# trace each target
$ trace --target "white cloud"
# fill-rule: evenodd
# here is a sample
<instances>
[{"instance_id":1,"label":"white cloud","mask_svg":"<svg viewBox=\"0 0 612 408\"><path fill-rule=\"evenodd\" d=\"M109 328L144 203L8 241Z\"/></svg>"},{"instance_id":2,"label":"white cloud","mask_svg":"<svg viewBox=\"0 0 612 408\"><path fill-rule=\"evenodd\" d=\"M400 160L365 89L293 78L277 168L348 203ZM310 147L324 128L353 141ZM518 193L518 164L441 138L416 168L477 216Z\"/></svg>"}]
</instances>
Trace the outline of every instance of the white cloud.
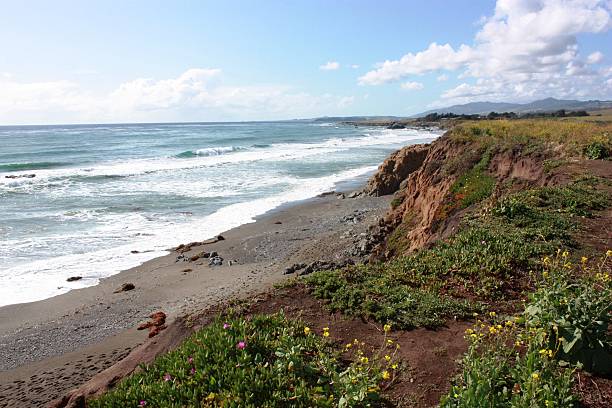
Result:
<instances>
[{"instance_id":1,"label":"white cloud","mask_svg":"<svg viewBox=\"0 0 612 408\"><path fill-rule=\"evenodd\" d=\"M422 83L416 82L405 82L401 84L401 88L404 90L414 91L415 90L422 90L424 87Z\"/></svg>"},{"instance_id":2,"label":"white cloud","mask_svg":"<svg viewBox=\"0 0 612 408\"><path fill-rule=\"evenodd\" d=\"M472 51L469 47L462 45L457 52L448 44L440 45L433 43L425 50L414 54L410 53L404 56L400 60L392 61L388 60L379 64L377 69L369 72L359 78L359 83L363 85L376 85L398 80L409 75L417 75L440 69L453 70L457 69L470 60Z\"/></svg>"},{"instance_id":3,"label":"white cloud","mask_svg":"<svg viewBox=\"0 0 612 408\"><path fill-rule=\"evenodd\" d=\"M356 64L352 64L351 67L353 69L357 69L361 66L357 64Z\"/></svg>"},{"instance_id":4,"label":"white cloud","mask_svg":"<svg viewBox=\"0 0 612 408\"><path fill-rule=\"evenodd\" d=\"M94 95L86 91L76 83L64 80L47 82L19 82L9 77L0 76L0 124L14 124L114 122L235 120L286 119L338 113L349 107L354 101L354 96L316 95L298 91L285 85L262 85L240 86L224 84L222 72L218 69L205 69L193 68L174 78L157 80L145 78L136 79L121 84L106 94Z\"/></svg>"},{"instance_id":5,"label":"white cloud","mask_svg":"<svg viewBox=\"0 0 612 408\"><path fill-rule=\"evenodd\" d=\"M450 77L446 74L442 74L440 75L435 79L439 82L443 82L448 80L449 78Z\"/></svg>"},{"instance_id":6,"label":"white cloud","mask_svg":"<svg viewBox=\"0 0 612 408\"><path fill-rule=\"evenodd\" d=\"M319 67L320 70L336 70L340 68L340 64L338 62L334 61L330 61L324 64Z\"/></svg>"},{"instance_id":7,"label":"white cloud","mask_svg":"<svg viewBox=\"0 0 612 408\"><path fill-rule=\"evenodd\" d=\"M596 52L585 61L580 58L577 35L584 33L605 33L612 25L611 2L607 0L497 0L494 14L481 20L482 26L476 34L472 45L463 44L456 48L448 44L441 45L433 43L423 51L406 54L398 60L385 61L358 79L360 84L374 85L396 81L415 75L421 75L439 70L460 71L460 78L476 80L474 84L464 83L446 92L442 97L450 100L460 98L464 100L479 98L484 95L518 99L533 96L581 96L606 97L612 93L609 86L602 86L602 78L597 79L598 73L588 68L587 64L600 62L602 57Z\"/></svg>"},{"instance_id":8,"label":"white cloud","mask_svg":"<svg viewBox=\"0 0 612 408\"><path fill-rule=\"evenodd\" d=\"M604 55L604 54L599 51L598 51L591 53L587 58L586 62L589 64L597 64L603 61Z\"/></svg>"}]
</instances>

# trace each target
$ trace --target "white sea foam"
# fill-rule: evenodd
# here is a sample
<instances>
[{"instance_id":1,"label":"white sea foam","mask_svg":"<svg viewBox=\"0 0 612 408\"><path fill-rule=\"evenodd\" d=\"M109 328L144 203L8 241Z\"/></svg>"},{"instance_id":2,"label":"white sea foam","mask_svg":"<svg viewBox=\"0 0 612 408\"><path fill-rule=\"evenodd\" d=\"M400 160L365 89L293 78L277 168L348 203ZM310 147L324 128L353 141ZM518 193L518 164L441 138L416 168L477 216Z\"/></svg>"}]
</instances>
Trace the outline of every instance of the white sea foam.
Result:
<instances>
[{"instance_id":1,"label":"white sea foam","mask_svg":"<svg viewBox=\"0 0 612 408\"><path fill-rule=\"evenodd\" d=\"M438 136L440 132L432 132L413 129L391 130L372 130L360 137L342 138L333 138L317 143L285 143L273 144L266 148L243 151L235 151L230 154L198 155L190 159L168 158L140 159L125 161L110 162L89 167L85 167L54 169L44 169L35 172L36 178L26 178L6 179L4 174L0 173L0 189L28 189L41 183L56 182L63 179L74 177L125 177L157 172L182 170L256 161L283 161L294 160L310 156L327 154L348 149L369 146L382 146L406 143L415 140L430 140ZM14 176L31 173L26 171L10 173Z\"/></svg>"},{"instance_id":2,"label":"white sea foam","mask_svg":"<svg viewBox=\"0 0 612 408\"><path fill-rule=\"evenodd\" d=\"M143 262L166 253L167 249L182 243L209 238L229 229L254 221L255 217L286 203L310 198L334 188L337 183L352 179L375 170L377 166L367 166L324 177L294 180L294 186L285 192L251 201L226 206L207 216L197 219L186 218L183 222L151 222L139 215L119 216L91 232L91 236L102 235L106 237L116 234L117 240L129 241L122 245L89 252L61 256L9 267L0 274L0 306L11 304L35 301L61 294L73 289L96 285L101 278L110 276L122 270L137 266ZM83 276L82 280L70 283L65 282L69 276ZM21 245L36 245L36 242L21 242ZM84 238L81 236L67 237L67 240ZM141 253L132 254L135 249Z\"/></svg>"}]
</instances>

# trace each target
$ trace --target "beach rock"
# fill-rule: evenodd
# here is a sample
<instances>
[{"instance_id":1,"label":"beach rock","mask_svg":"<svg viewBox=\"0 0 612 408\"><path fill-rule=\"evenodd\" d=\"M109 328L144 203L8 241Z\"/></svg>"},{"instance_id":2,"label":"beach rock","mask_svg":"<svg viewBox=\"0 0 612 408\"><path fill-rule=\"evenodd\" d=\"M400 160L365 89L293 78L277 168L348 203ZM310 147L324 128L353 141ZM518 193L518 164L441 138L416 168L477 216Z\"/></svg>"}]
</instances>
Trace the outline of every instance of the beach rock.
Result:
<instances>
[{"instance_id":1,"label":"beach rock","mask_svg":"<svg viewBox=\"0 0 612 408\"><path fill-rule=\"evenodd\" d=\"M349 265L354 265L354 261L350 259L347 259L339 263L332 261L318 260L304 267L299 269L298 274L300 276L308 275L314 272L326 270L330 270L339 269L343 268Z\"/></svg>"},{"instance_id":2,"label":"beach rock","mask_svg":"<svg viewBox=\"0 0 612 408\"><path fill-rule=\"evenodd\" d=\"M165 329L166 327L165 323L167 315L162 311L159 311L154 313L149 316L150 320L138 326L137 330L149 329L148 337L150 338L156 336L160 331Z\"/></svg>"},{"instance_id":3,"label":"beach rock","mask_svg":"<svg viewBox=\"0 0 612 408\"><path fill-rule=\"evenodd\" d=\"M10 179L28 178L32 178L36 177L36 174L24 174L20 175L6 175L5 178Z\"/></svg>"},{"instance_id":4,"label":"beach rock","mask_svg":"<svg viewBox=\"0 0 612 408\"><path fill-rule=\"evenodd\" d=\"M211 253L204 251L201 252L189 258L190 263L191 262L194 262L200 259L201 258L209 258L211 255Z\"/></svg>"},{"instance_id":5,"label":"beach rock","mask_svg":"<svg viewBox=\"0 0 612 408\"><path fill-rule=\"evenodd\" d=\"M405 129L406 127L406 126L402 124L397 122L393 122L392 124L387 127L387 129Z\"/></svg>"},{"instance_id":6,"label":"beach rock","mask_svg":"<svg viewBox=\"0 0 612 408\"><path fill-rule=\"evenodd\" d=\"M337 194L337 199L345 199L346 197L344 193L341 193Z\"/></svg>"},{"instance_id":7,"label":"beach rock","mask_svg":"<svg viewBox=\"0 0 612 408\"><path fill-rule=\"evenodd\" d=\"M209 255L210 258L217 257L219 256L217 252L216 251L212 251Z\"/></svg>"},{"instance_id":8,"label":"beach rock","mask_svg":"<svg viewBox=\"0 0 612 408\"><path fill-rule=\"evenodd\" d=\"M219 235L216 237L217 241L222 241L226 239L221 235Z\"/></svg>"},{"instance_id":9,"label":"beach rock","mask_svg":"<svg viewBox=\"0 0 612 408\"><path fill-rule=\"evenodd\" d=\"M121 285L122 286L118 288L113 292L116 293L117 293L129 291L135 289L135 285L132 283L125 283Z\"/></svg>"},{"instance_id":10,"label":"beach rock","mask_svg":"<svg viewBox=\"0 0 612 408\"><path fill-rule=\"evenodd\" d=\"M284 272L282 273L285 274L285 275L294 273L300 270L305 268L307 265L303 263L296 263L289 267L285 268Z\"/></svg>"},{"instance_id":11,"label":"beach rock","mask_svg":"<svg viewBox=\"0 0 612 408\"><path fill-rule=\"evenodd\" d=\"M405 147L392 154L380 165L375 175L369 180L364 192L369 195L374 196L381 196L391 194L397 191L404 181L404 186L407 185L405 181L408 176L420 168L424 161L430 148L427 144L418 144Z\"/></svg>"},{"instance_id":12,"label":"beach rock","mask_svg":"<svg viewBox=\"0 0 612 408\"><path fill-rule=\"evenodd\" d=\"M351 198L356 198L360 196L361 194L362 193L358 191L354 191L350 193L347 197L353 199Z\"/></svg>"},{"instance_id":13,"label":"beach rock","mask_svg":"<svg viewBox=\"0 0 612 408\"><path fill-rule=\"evenodd\" d=\"M211 257L209 261L209 266L219 266L223 265L223 258L218 256L214 256L216 257Z\"/></svg>"},{"instance_id":14,"label":"beach rock","mask_svg":"<svg viewBox=\"0 0 612 408\"><path fill-rule=\"evenodd\" d=\"M81 280L83 278L80 276L73 276L66 279L67 282L72 282Z\"/></svg>"},{"instance_id":15,"label":"beach rock","mask_svg":"<svg viewBox=\"0 0 612 408\"><path fill-rule=\"evenodd\" d=\"M280 225L283 223L281 221L277 221L273 223L276 225Z\"/></svg>"}]
</instances>

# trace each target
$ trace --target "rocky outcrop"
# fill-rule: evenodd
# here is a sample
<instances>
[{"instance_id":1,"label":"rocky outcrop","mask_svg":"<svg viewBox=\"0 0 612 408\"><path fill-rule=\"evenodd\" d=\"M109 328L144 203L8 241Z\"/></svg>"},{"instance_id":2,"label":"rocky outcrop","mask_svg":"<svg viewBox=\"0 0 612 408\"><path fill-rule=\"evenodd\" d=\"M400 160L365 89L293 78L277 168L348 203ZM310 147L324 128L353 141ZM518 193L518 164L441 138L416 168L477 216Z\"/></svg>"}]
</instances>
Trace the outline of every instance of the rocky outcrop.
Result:
<instances>
[{"instance_id":1,"label":"rocky outcrop","mask_svg":"<svg viewBox=\"0 0 612 408\"><path fill-rule=\"evenodd\" d=\"M407 253L427 246L439 239L449 236L457 226L468 208L448 204L457 198L458 193L453 193L452 189L456 181L480 161L485 154L490 155L485 172L496 179L497 187L493 195L501 194L500 186L548 185L552 176L543 171L543 157L527 154L516 148L505 149L485 153L485 147L476 143L459 139L446 134L429 145L408 146L393 154L379 167L379 171L371 178L366 189L369 194L380 195L395 193L391 209L371 234L379 243L372 252L372 259L386 258Z\"/></svg>"},{"instance_id":2,"label":"rocky outcrop","mask_svg":"<svg viewBox=\"0 0 612 408\"><path fill-rule=\"evenodd\" d=\"M398 122L394 122L387 126L387 129L405 129L406 127L405 125Z\"/></svg>"},{"instance_id":3,"label":"rocky outcrop","mask_svg":"<svg viewBox=\"0 0 612 408\"><path fill-rule=\"evenodd\" d=\"M421 167L425 159L430 148L429 145L419 144L405 147L394 153L383 162L379 167L377 172L369 181L364 191L368 195L379 196L391 194L395 192L400 188L400 184L412 173Z\"/></svg>"}]
</instances>

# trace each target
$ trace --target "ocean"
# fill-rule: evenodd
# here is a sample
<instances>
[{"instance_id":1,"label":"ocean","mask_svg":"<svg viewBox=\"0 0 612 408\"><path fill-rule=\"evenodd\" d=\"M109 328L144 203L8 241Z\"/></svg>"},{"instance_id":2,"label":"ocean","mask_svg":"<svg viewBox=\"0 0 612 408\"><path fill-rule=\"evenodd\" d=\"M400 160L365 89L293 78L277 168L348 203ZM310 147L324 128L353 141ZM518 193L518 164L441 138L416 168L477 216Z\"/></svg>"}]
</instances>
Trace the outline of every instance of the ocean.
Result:
<instances>
[{"instance_id":1,"label":"ocean","mask_svg":"<svg viewBox=\"0 0 612 408\"><path fill-rule=\"evenodd\" d=\"M442 133L435 130L411 129L393 130L304 121L282 122L25 126L0 127L0 306L44 299L81 287L94 285L101 279L166 253L168 249L179 244L206 239L237 226L254 221L255 217L284 204L307 199L334 189L338 184L363 179L372 174L389 153L404 145L431 141ZM81 275L83 280L67 283L66 278Z\"/></svg>"}]
</instances>

